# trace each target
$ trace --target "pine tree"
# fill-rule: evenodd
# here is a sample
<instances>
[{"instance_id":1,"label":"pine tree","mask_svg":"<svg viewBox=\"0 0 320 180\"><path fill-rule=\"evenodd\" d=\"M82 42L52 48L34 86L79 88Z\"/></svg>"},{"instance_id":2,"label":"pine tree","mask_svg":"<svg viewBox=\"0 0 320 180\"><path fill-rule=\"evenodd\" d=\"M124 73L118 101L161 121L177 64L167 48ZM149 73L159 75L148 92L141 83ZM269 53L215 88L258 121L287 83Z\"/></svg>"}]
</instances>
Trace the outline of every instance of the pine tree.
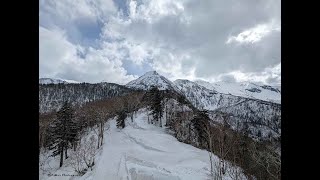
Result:
<instances>
[{"instance_id":1,"label":"pine tree","mask_svg":"<svg viewBox=\"0 0 320 180\"><path fill-rule=\"evenodd\" d=\"M73 113L74 113L70 103L67 102L66 101L56 115L57 119L51 124L49 132L50 139L49 148L50 150L54 150L52 156L55 156L60 155L60 168L63 164L63 157L65 152L65 156L66 160L68 158L67 153L67 149L70 147L71 143L75 142L77 140L76 135L77 137L77 131L78 129L75 122L74 123Z\"/></svg>"},{"instance_id":2,"label":"pine tree","mask_svg":"<svg viewBox=\"0 0 320 180\"><path fill-rule=\"evenodd\" d=\"M208 111L206 110L202 110L204 111L197 111L194 117L191 121L194 128L195 129L198 136L198 141L200 146L202 147L206 147L207 143L206 139L206 132L204 131L205 127L209 122L210 118L209 120Z\"/></svg>"},{"instance_id":3,"label":"pine tree","mask_svg":"<svg viewBox=\"0 0 320 180\"><path fill-rule=\"evenodd\" d=\"M117 124L117 128L119 128L123 129L125 126L125 120L127 116L128 115L124 112L126 111L121 110L123 111L118 112Z\"/></svg>"},{"instance_id":4,"label":"pine tree","mask_svg":"<svg viewBox=\"0 0 320 180\"><path fill-rule=\"evenodd\" d=\"M162 95L160 91L159 91L157 87L153 86L150 90L149 94L150 94L149 104L150 106L151 113L153 117L153 120L156 120L158 123L160 119L160 127L162 126L161 119L163 115L163 110Z\"/></svg>"}]
</instances>

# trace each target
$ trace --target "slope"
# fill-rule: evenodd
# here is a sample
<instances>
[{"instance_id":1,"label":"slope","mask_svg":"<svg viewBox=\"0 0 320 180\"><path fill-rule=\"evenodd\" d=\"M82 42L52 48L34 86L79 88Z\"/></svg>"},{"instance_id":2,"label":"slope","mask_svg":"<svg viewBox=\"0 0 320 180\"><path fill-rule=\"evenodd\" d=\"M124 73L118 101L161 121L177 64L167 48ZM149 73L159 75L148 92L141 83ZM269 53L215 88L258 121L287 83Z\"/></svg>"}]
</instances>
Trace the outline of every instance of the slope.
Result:
<instances>
[{"instance_id":1,"label":"slope","mask_svg":"<svg viewBox=\"0 0 320 180\"><path fill-rule=\"evenodd\" d=\"M211 117L214 121L222 121L220 117L221 113L228 116L228 122L232 129L239 131L245 130L243 129L248 127L249 136L255 139L263 140L267 140L278 139L281 135L281 104L275 103L268 101L261 100L256 98L252 98L221 93L217 92L218 91L208 89L203 86L201 86L194 82L186 80L179 80L173 81L185 96L196 108L201 109L205 109L210 111Z\"/></svg>"},{"instance_id":2,"label":"slope","mask_svg":"<svg viewBox=\"0 0 320 180\"><path fill-rule=\"evenodd\" d=\"M115 120L110 120L110 130L106 132L104 144L101 153L96 156L96 164L93 170L88 172L83 176L63 177L72 180L78 179L85 180L102 180L106 179L115 180L125 179L134 180L195 180L204 180L209 178L210 169L208 152L180 142L172 136L166 133L166 130L147 123L147 116L145 110L140 110L134 119L133 124L128 118L126 122L127 126L121 130L117 129ZM213 155L214 163L219 161L218 157ZM60 177L49 177L48 180L54 180ZM226 175L223 179L232 179ZM63 168L58 171L64 172Z\"/></svg>"},{"instance_id":3,"label":"slope","mask_svg":"<svg viewBox=\"0 0 320 180\"><path fill-rule=\"evenodd\" d=\"M205 81L199 80L198 80L194 82L213 91L225 94L231 94L236 96L240 96L248 98L258 99L271 102L277 103L281 104L281 91L280 87L275 87L267 85L259 85L254 83L248 82L244 82L240 83L236 82L228 82L222 81L214 83L210 83Z\"/></svg>"},{"instance_id":4,"label":"slope","mask_svg":"<svg viewBox=\"0 0 320 180\"><path fill-rule=\"evenodd\" d=\"M227 94L219 93L217 91L208 89L194 82L187 80L177 79L179 80L174 81L175 84L178 88L185 96L196 108L201 109L213 110L220 107L223 107L232 105L242 101L244 98Z\"/></svg>"}]
</instances>

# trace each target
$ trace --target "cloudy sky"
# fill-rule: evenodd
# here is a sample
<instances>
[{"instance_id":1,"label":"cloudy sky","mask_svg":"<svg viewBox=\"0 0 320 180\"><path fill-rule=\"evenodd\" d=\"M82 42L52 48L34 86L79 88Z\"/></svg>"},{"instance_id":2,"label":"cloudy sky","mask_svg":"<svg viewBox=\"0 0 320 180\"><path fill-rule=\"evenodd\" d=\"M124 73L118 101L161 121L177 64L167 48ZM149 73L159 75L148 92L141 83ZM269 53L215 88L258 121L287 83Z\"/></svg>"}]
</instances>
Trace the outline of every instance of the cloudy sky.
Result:
<instances>
[{"instance_id":1,"label":"cloudy sky","mask_svg":"<svg viewBox=\"0 0 320 180\"><path fill-rule=\"evenodd\" d=\"M40 77L60 78L85 82L99 82L104 81L124 84L134 79L148 71L154 70L172 80L178 79L186 79L193 80L200 79L212 82L223 80L234 81L252 81L275 85L281 85L281 0L275 0L139 0L40 0L39 15L39 69Z\"/></svg>"}]
</instances>

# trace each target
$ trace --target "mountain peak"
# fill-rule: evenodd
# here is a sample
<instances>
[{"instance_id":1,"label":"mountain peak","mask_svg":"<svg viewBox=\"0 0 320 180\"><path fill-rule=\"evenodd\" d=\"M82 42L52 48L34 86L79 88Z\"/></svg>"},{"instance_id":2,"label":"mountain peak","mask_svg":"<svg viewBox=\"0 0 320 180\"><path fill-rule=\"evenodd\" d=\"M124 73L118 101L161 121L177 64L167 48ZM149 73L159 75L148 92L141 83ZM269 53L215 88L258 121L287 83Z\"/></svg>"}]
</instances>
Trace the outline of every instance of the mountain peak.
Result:
<instances>
[{"instance_id":1,"label":"mountain peak","mask_svg":"<svg viewBox=\"0 0 320 180\"><path fill-rule=\"evenodd\" d=\"M130 88L147 90L151 88L152 86L156 86L159 90L166 90L164 89L174 90L178 91L178 90L174 83L173 83L169 80L163 76L159 74L155 71L151 71L147 72L143 75L139 77L139 78L129 82L125 85Z\"/></svg>"}]
</instances>

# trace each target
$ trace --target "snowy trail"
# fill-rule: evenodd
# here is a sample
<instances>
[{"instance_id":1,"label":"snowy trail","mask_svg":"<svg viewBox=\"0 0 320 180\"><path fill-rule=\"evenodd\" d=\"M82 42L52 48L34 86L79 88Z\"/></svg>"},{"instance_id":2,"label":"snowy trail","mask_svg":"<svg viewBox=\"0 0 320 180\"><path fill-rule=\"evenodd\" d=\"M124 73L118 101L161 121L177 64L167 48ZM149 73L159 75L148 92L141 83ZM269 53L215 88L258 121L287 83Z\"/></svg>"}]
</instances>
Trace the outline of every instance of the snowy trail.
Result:
<instances>
[{"instance_id":1,"label":"snowy trail","mask_svg":"<svg viewBox=\"0 0 320 180\"><path fill-rule=\"evenodd\" d=\"M180 142L171 135L166 133L164 129L148 123L146 113L141 109L133 121L133 124L129 118L126 121L126 126L123 130L117 129L115 120L110 120L110 129L105 132L103 148L97 154L95 158L95 165L93 171L89 171L83 176L50 177L46 180L55 180L59 179L74 180L196 180L209 180L209 173L210 166L208 152ZM59 174L63 173L70 174L75 174L74 170L66 165L62 168L60 168L54 173ZM216 163L219 159L213 154L213 159ZM223 179L232 179L225 176Z\"/></svg>"},{"instance_id":2,"label":"snowy trail","mask_svg":"<svg viewBox=\"0 0 320 180\"><path fill-rule=\"evenodd\" d=\"M103 180L107 179L118 180L122 180L126 179L131 180L158 179L175 180L184 179L182 180L208 179L208 172L209 163L207 151L200 150L190 145L185 144L178 141L173 137L165 132L164 129L147 124L147 118L145 113L139 113L132 124L128 119L126 128L121 130L117 129L115 120L110 121L110 130L106 135L103 151L92 174L93 174L92 179L97 180Z\"/></svg>"}]
</instances>

